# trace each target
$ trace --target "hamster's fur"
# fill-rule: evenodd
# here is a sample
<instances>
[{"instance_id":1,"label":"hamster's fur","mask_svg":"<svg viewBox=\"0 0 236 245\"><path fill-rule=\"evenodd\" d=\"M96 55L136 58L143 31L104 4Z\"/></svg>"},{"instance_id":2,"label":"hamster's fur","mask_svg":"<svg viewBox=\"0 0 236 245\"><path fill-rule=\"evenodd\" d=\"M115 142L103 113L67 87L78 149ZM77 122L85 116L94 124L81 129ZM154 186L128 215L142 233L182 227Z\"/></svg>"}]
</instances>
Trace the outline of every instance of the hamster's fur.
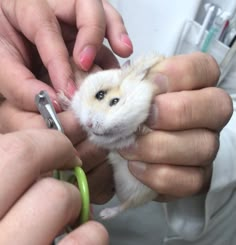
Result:
<instances>
[{"instance_id":1,"label":"hamster's fur","mask_svg":"<svg viewBox=\"0 0 236 245\"><path fill-rule=\"evenodd\" d=\"M129 146L135 143L136 135L147 133L144 123L148 116L153 97L158 93L157 88L154 82L156 65L165 58L154 54L153 56L140 58L133 63L126 65L120 69L116 69L101 71L90 75L84 80L72 99L71 103L71 107L76 117L87 132L90 140L95 144L106 149L110 149L109 159L113 167L116 192L121 203L119 206L105 209L100 213L101 217L105 219L113 217L125 209L138 206L154 199L158 195L152 190L143 184L132 175L128 168L128 161L123 158L117 151L121 149Z\"/></svg>"}]
</instances>

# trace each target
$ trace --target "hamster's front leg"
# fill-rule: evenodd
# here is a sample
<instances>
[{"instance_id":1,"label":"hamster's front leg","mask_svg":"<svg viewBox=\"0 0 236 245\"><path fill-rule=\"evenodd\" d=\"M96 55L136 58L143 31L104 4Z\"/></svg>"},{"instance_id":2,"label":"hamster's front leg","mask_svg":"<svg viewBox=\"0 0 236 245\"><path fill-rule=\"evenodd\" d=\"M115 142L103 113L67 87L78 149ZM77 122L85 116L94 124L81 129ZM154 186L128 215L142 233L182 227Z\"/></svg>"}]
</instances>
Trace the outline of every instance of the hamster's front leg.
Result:
<instances>
[{"instance_id":1,"label":"hamster's front leg","mask_svg":"<svg viewBox=\"0 0 236 245\"><path fill-rule=\"evenodd\" d=\"M121 203L120 205L102 210L100 213L100 217L103 219L107 219L111 218L115 216L121 212L129 208L133 208L144 204L156 198L158 194L142 183L131 174L128 168L128 161L122 157L116 152L110 152L109 157L110 163L112 164L113 168L116 192L117 196Z\"/></svg>"}]
</instances>

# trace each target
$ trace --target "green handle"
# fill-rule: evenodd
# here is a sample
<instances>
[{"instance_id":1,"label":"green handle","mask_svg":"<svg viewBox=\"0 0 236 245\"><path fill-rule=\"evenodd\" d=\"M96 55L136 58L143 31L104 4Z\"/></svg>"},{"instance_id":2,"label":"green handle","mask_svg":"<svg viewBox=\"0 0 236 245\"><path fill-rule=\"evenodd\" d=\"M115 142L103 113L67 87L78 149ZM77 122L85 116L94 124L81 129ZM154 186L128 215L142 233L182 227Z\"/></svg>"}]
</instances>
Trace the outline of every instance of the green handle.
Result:
<instances>
[{"instance_id":1,"label":"green handle","mask_svg":"<svg viewBox=\"0 0 236 245\"><path fill-rule=\"evenodd\" d=\"M82 224L88 221L89 220L90 212L90 204L89 191L87 179L85 174L82 168L80 167L75 167L74 169L74 173L76 177L82 200L82 204L80 216L80 223Z\"/></svg>"}]
</instances>

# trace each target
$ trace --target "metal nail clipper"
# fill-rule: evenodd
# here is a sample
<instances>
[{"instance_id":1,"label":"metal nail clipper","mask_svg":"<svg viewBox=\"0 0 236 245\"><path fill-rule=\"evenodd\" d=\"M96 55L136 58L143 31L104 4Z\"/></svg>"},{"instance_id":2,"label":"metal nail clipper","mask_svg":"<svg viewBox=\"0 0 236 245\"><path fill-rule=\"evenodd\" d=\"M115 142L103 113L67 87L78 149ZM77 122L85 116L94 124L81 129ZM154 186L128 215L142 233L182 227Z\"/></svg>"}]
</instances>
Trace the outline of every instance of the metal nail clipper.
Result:
<instances>
[{"instance_id":1,"label":"metal nail clipper","mask_svg":"<svg viewBox=\"0 0 236 245\"><path fill-rule=\"evenodd\" d=\"M63 127L62 126L57 116L56 112L49 96L47 92L45 91L40 91L35 97L35 103L40 113L44 119L48 128L56 129L57 130L63 133L64 133ZM80 190L81 198L82 205L80 215L80 223L82 224L88 221L90 216L90 201L88 184L86 176L82 168L77 166L74 169L74 175L76 178L79 190ZM64 179L60 171L56 170L55 171L55 177L58 179Z\"/></svg>"},{"instance_id":2,"label":"metal nail clipper","mask_svg":"<svg viewBox=\"0 0 236 245\"><path fill-rule=\"evenodd\" d=\"M40 91L35 97L35 102L40 113L44 119L46 123L48 128L52 128L64 133L64 131L60 122L57 116L56 112L48 94L46 91Z\"/></svg>"}]
</instances>

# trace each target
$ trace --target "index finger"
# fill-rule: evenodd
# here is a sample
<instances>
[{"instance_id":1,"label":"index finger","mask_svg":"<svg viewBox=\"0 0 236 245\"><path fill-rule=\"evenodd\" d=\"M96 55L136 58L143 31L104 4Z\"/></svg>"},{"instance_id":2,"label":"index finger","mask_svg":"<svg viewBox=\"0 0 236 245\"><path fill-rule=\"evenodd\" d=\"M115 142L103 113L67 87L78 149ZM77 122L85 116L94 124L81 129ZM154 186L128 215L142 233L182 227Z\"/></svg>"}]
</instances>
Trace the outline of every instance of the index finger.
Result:
<instances>
[{"instance_id":1,"label":"index finger","mask_svg":"<svg viewBox=\"0 0 236 245\"><path fill-rule=\"evenodd\" d=\"M81 0L77 0L75 5L76 11L76 24L78 29L78 33L76 39L73 55L76 64L84 70L89 70L95 58L97 53L101 46L105 35L106 25L105 14L102 3L101 1L93 0L87 0L85 1Z\"/></svg>"},{"instance_id":2,"label":"index finger","mask_svg":"<svg viewBox=\"0 0 236 245\"><path fill-rule=\"evenodd\" d=\"M75 90L75 86L72 80L72 71L69 62L69 55L62 36L60 26L54 13L52 8L48 5L47 1L10 1L12 2L2 1L2 7L5 15L6 15L8 20L14 28L23 33L30 41L36 45L40 56L45 66L48 70L54 87L57 91L62 90L68 97L72 96ZM32 24L32 19L34 20Z\"/></svg>"}]
</instances>

